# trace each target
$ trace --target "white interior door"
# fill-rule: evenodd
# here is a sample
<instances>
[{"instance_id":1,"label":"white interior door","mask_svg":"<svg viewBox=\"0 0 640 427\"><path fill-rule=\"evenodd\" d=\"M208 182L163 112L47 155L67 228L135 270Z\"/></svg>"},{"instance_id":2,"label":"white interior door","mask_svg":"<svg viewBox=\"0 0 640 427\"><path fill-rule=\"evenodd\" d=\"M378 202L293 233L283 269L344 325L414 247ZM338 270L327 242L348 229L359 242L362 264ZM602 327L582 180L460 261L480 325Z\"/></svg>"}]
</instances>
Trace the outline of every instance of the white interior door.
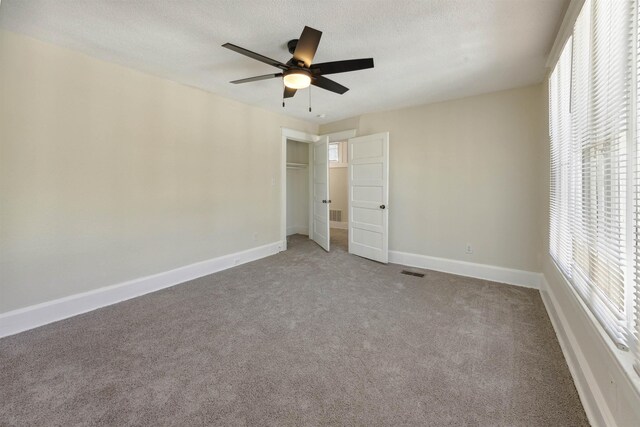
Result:
<instances>
[{"instance_id":1,"label":"white interior door","mask_svg":"<svg viewBox=\"0 0 640 427\"><path fill-rule=\"evenodd\" d=\"M329 218L329 182L328 147L328 137L323 137L317 142L313 143L313 240L328 252L330 248L329 244L330 238L329 229L330 225Z\"/></svg>"},{"instance_id":2,"label":"white interior door","mask_svg":"<svg viewBox=\"0 0 640 427\"><path fill-rule=\"evenodd\" d=\"M349 253L384 263L388 262L388 155L389 132L348 139L348 147L349 225Z\"/></svg>"}]
</instances>

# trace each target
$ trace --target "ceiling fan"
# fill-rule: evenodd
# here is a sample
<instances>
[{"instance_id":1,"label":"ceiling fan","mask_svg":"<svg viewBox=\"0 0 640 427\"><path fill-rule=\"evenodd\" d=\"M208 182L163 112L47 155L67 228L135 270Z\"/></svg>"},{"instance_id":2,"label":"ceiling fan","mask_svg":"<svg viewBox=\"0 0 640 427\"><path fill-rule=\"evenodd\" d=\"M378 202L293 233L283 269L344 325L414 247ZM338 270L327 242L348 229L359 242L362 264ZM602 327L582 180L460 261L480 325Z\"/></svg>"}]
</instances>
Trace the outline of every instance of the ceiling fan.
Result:
<instances>
[{"instance_id":1,"label":"ceiling fan","mask_svg":"<svg viewBox=\"0 0 640 427\"><path fill-rule=\"evenodd\" d=\"M314 64L312 62L321 38L322 32L312 28L305 26L299 39L290 40L287 45L289 51L293 56L286 64L240 47L230 43L226 43L222 45L224 47L282 70L282 72L236 80L229 82L235 84L245 83L274 78L282 77L285 85L283 98L293 97L298 89L303 89L309 86L310 84L335 93L343 94L350 89L322 75L333 74L372 68L374 68L373 58L355 59Z\"/></svg>"}]
</instances>

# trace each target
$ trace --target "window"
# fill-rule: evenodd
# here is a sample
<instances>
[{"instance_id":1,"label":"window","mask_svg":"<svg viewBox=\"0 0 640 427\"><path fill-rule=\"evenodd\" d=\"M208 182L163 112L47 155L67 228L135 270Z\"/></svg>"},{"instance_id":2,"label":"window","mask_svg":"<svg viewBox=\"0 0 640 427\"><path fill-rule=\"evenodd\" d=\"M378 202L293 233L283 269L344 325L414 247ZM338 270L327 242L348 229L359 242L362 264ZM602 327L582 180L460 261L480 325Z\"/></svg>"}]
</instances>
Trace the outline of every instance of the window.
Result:
<instances>
[{"instance_id":1,"label":"window","mask_svg":"<svg viewBox=\"0 0 640 427\"><path fill-rule=\"evenodd\" d=\"M636 2L635 18L636 30L635 40L636 44L635 49L635 56L632 65L635 69L635 99L631 96L631 102L635 104L636 117L635 118L635 135L631 134L631 138L636 137L632 144L635 149L634 161L629 164L634 168L633 181L633 228L634 234L633 249L631 253L634 263L634 282L635 288L631 291L633 302L633 308L634 316L632 324L633 339L635 342L635 369L640 375L640 235L640 131L640 68L639 64L640 56L640 11Z\"/></svg>"},{"instance_id":2,"label":"window","mask_svg":"<svg viewBox=\"0 0 640 427\"><path fill-rule=\"evenodd\" d=\"M338 143L330 143L329 146L329 162L333 162L335 163L340 162L340 144Z\"/></svg>"},{"instance_id":3,"label":"window","mask_svg":"<svg viewBox=\"0 0 640 427\"><path fill-rule=\"evenodd\" d=\"M637 315L633 309L639 266L636 248L639 240L638 203L633 203L639 194L637 160L631 164L631 155L638 152L638 140L635 134L637 117L635 85L638 79L638 66L634 56L637 51L637 12L634 0L586 0L571 34L549 79L549 102L551 151L550 208L550 253L565 276L620 349L626 349L637 342L637 327L633 327Z\"/></svg>"},{"instance_id":4,"label":"window","mask_svg":"<svg viewBox=\"0 0 640 427\"><path fill-rule=\"evenodd\" d=\"M571 54L571 38L567 43L555 68L549 80L549 115L551 150L550 227L550 253L567 276L571 277L571 252L572 248L570 233L570 197L571 185L569 181L570 175L571 154L570 145L571 137L570 108Z\"/></svg>"},{"instance_id":5,"label":"window","mask_svg":"<svg viewBox=\"0 0 640 427\"><path fill-rule=\"evenodd\" d=\"M329 153L328 151L329 167L334 168L347 167L347 141L341 142L335 142L329 143Z\"/></svg>"}]
</instances>

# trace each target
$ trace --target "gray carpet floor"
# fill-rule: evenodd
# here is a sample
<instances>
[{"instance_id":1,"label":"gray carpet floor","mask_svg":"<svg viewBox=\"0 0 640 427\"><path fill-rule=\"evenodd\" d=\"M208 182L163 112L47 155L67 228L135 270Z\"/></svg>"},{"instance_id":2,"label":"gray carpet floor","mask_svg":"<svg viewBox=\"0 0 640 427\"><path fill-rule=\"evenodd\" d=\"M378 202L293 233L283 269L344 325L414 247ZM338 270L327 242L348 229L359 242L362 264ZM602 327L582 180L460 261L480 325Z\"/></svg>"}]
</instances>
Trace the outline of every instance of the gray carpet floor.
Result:
<instances>
[{"instance_id":1,"label":"gray carpet floor","mask_svg":"<svg viewBox=\"0 0 640 427\"><path fill-rule=\"evenodd\" d=\"M258 425L388 425L577 426L588 424L538 291L430 271L422 278L402 275L399 265L384 265L347 254L344 230L332 231L333 252L327 253L303 236L292 236L287 252L0 340L0 425Z\"/></svg>"}]
</instances>

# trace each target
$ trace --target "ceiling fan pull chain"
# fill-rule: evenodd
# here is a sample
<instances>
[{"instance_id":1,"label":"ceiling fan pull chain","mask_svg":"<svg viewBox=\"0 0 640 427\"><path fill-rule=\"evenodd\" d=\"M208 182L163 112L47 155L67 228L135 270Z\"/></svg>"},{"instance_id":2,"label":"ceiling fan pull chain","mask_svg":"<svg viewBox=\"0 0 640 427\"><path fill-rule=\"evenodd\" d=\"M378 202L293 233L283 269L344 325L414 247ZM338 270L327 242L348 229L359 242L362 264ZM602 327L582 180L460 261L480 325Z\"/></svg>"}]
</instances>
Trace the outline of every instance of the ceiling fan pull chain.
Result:
<instances>
[{"instance_id":1,"label":"ceiling fan pull chain","mask_svg":"<svg viewBox=\"0 0 640 427\"><path fill-rule=\"evenodd\" d=\"M284 79L283 82L283 89L282 94L283 92L282 99L282 107L285 108L284 93L284 92L286 89L286 87L284 83Z\"/></svg>"},{"instance_id":2,"label":"ceiling fan pull chain","mask_svg":"<svg viewBox=\"0 0 640 427\"><path fill-rule=\"evenodd\" d=\"M309 112L313 111L312 110L311 105L311 87L310 85L308 89L309 93Z\"/></svg>"}]
</instances>

